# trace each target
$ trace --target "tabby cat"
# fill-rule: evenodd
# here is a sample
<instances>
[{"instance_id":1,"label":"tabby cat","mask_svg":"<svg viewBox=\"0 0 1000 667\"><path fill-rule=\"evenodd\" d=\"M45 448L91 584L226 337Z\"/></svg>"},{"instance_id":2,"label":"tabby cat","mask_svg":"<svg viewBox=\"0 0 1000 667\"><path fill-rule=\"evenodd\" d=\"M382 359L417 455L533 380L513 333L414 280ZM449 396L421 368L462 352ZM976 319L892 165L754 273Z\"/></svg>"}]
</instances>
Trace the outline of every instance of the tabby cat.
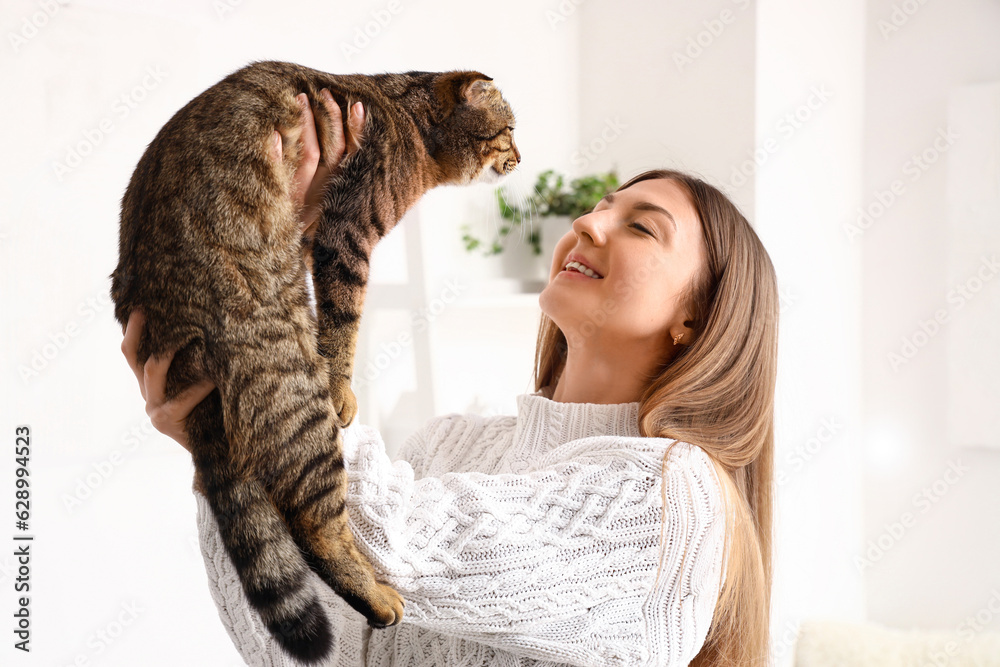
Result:
<instances>
[{"instance_id":1,"label":"tabby cat","mask_svg":"<svg viewBox=\"0 0 1000 667\"><path fill-rule=\"evenodd\" d=\"M335 75L284 62L257 62L235 72L190 101L166 123L143 153L121 202L119 263L111 278L116 317L123 326L134 308L142 309L147 319L138 349L138 362L178 349L167 376L167 400L205 375L218 386L190 415L185 426L198 476L248 600L286 651L304 663L316 663L329 656L332 643L330 624L305 576L309 566L375 628L399 623L404 602L395 590L376 581L371 565L355 546L345 510L346 479L339 430L353 419L357 407L349 385L372 248L425 192L437 185L499 180L519 163L512 110L488 76L472 71L362 75ZM350 105L361 100L366 111L362 147L339 164L327 185L311 253L319 323L309 307L300 219L291 195L293 175L301 159L299 92L306 92L316 118L323 161L330 158L334 127L318 95L327 87L347 118ZM274 130L282 136L282 161L269 158Z\"/></svg>"}]
</instances>

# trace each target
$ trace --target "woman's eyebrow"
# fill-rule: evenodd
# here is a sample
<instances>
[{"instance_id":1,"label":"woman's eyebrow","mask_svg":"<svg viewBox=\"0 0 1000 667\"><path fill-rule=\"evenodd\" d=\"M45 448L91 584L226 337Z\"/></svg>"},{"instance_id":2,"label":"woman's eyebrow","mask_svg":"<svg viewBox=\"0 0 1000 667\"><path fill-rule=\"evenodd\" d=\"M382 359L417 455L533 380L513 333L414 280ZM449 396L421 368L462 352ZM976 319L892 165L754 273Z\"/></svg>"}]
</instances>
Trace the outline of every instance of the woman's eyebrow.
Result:
<instances>
[{"instance_id":1,"label":"woman's eyebrow","mask_svg":"<svg viewBox=\"0 0 1000 667\"><path fill-rule=\"evenodd\" d=\"M650 202L639 202L632 206L632 210L648 211L664 214L672 224L675 234L677 230L677 226L674 218L669 211L657 205ZM601 199L610 205L614 203L614 198L612 194L608 194Z\"/></svg>"}]
</instances>

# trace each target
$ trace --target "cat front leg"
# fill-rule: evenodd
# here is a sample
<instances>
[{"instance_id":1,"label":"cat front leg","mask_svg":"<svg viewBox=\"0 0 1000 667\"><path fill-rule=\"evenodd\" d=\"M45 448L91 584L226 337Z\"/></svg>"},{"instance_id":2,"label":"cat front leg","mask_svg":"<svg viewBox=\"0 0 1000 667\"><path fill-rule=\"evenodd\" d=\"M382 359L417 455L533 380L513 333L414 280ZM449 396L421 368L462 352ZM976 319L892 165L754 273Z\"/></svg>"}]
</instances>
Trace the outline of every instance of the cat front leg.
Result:
<instances>
[{"instance_id":1,"label":"cat front leg","mask_svg":"<svg viewBox=\"0 0 1000 667\"><path fill-rule=\"evenodd\" d=\"M332 403L341 427L349 425L357 413L357 401L351 387L359 324L363 308L369 272L369 244L363 234L353 226L340 224L338 233L330 233L322 224L313 244L313 261L318 320L318 352L329 360L329 386Z\"/></svg>"}]
</instances>

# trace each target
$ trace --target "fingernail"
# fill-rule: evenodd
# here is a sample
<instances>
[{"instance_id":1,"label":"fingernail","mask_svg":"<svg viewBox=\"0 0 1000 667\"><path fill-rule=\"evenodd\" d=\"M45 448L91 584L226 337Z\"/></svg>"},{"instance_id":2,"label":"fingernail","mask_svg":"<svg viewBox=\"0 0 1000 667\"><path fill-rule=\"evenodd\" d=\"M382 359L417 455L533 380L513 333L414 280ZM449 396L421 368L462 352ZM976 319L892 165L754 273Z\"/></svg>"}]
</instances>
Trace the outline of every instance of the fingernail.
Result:
<instances>
[{"instance_id":1,"label":"fingernail","mask_svg":"<svg viewBox=\"0 0 1000 667\"><path fill-rule=\"evenodd\" d=\"M364 110L363 104L360 101L355 103L352 107L352 113L360 117L363 114Z\"/></svg>"},{"instance_id":2,"label":"fingernail","mask_svg":"<svg viewBox=\"0 0 1000 667\"><path fill-rule=\"evenodd\" d=\"M333 99L332 95L328 89L325 88L320 91L321 97L322 95L324 99L328 101L332 101Z\"/></svg>"},{"instance_id":3,"label":"fingernail","mask_svg":"<svg viewBox=\"0 0 1000 667\"><path fill-rule=\"evenodd\" d=\"M304 92L296 96L297 101L300 107L304 108L307 103L307 96Z\"/></svg>"}]
</instances>

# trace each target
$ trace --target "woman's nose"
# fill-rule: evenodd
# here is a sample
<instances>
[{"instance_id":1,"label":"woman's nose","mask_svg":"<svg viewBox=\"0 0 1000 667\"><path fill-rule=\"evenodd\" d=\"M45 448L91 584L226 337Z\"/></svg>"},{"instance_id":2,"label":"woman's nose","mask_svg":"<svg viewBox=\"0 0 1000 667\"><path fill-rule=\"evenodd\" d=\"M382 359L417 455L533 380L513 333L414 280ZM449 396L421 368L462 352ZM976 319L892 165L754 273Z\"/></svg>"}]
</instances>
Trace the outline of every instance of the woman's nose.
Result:
<instances>
[{"instance_id":1,"label":"woman's nose","mask_svg":"<svg viewBox=\"0 0 1000 667\"><path fill-rule=\"evenodd\" d=\"M572 223L572 227L575 233L580 236L588 238L594 245L603 245L606 240L604 225L606 216L604 211L600 212L592 212L579 217Z\"/></svg>"}]
</instances>

